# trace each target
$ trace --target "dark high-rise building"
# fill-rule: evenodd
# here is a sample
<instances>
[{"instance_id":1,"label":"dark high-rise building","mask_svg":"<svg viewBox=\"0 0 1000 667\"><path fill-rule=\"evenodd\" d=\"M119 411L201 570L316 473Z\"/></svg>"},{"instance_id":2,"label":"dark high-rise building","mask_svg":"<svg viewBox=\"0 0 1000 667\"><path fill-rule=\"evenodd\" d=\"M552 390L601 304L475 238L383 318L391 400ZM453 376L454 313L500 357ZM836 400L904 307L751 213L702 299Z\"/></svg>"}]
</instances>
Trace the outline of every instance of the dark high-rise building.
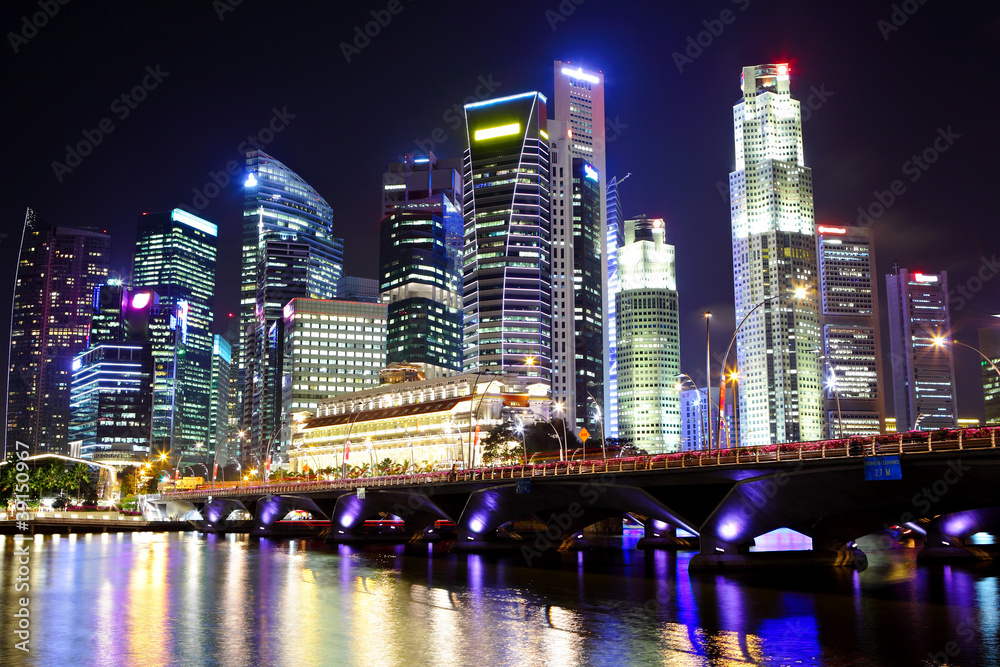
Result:
<instances>
[{"instance_id":1,"label":"dark high-rise building","mask_svg":"<svg viewBox=\"0 0 1000 667\"><path fill-rule=\"evenodd\" d=\"M281 394L280 383L283 350L282 309L292 298L334 299L343 270L343 240L333 236L333 209L301 176L261 150L247 153L244 198L239 357L236 363L238 390L245 447L242 455L258 454L275 435L280 427Z\"/></svg>"},{"instance_id":2,"label":"dark high-rise building","mask_svg":"<svg viewBox=\"0 0 1000 667\"><path fill-rule=\"evenodd\" d=\"M212 335L209 331L213 316L217 235L217 225L179 209L164 212L141 214L138 219L137 237L132 276L132 292L146 289L156 293L159 300L152 310L154 378L154 442L159 448L169 443L169 449L191 461L212 458L208 446L214 422L210 416Z\"/></svg>"},{"instance_id":3,"label":"dark high-rise building","mask_svg":"<svg viewBox=\"0 0 1000 667\"><path fill-rule=\"evenodd\" d=\"M604 346L603 321L603 226L601 220L601 180L597 170L590 162L573 154L574 138L568 123L549 120L550 139L552 246L552 398L557 414L564 414L575 430L583 427L600 434L603 408L604 384L603 352Z\"/></svg>"},{"instance_id":4,"label":"dark high-rise building","mask_svg":"<svg viewBox=\"0 0 1000 667\"><path fill-rule=\"evenodd\" d=\"M1000 380L993 366L1000 368L1000 326L979 329L979 351L991 361L992 365L985 360L981 360L985 409L986 425L991 426L1000 425Z\"/></svg>"},{"instance_id":5,"label":"dark high-rise building","mask_svg":"<svg viewBox=\"0 0 1000 667\"><path fill-rule=\"evenodd\" d=\"M7 446L9 452L15 441L27 443L32 453L68 453L67 438L70 414L70 395L73 358L86 347L91 318L94 290L107 276L110 239L106 234L88 230L53 226L40 219L30 207L26 214L17 269L11 322L7 412Z\"/></svg>"},{"instance_id":6,"label":"dark high-rise building","mask_svg":"<svg viewBox=\"0 0 1000 667\"><path fill-rule=\"evenodd\" d=\"M439 160L432 154L425 158L408 155L405 162L391 164L383 177L383 216L380 233L380 293L388 308L387 350L389 363L418 364L428 379L461 373L462 362L461 255L463 235L461 161Z\"/></svg>"},{"instance_id":7,"label":"dark high-rise building","mask_svg":"<svg viewBox=\"0 0 1000 667\"><path fill-rule=\"evenodd\" d=\"M882 389L882 353L879 317L880 311L876 278L873 235L870 227L817 225L816 232L823 347L827 370L824 415L829 437L839 437L841 423L845 435L870 435L882 432L885 416Z\"/></svg>"},{"instance_id":8,"label":"dark high-rise building","mask_svg":"<svg viewBox=\"0 0 1000 667\"><path fill-rule=\"evenodd\" d=\"M614 295L610 293L609 280L613 272L609 266L610 257L604 246L611 237L622 232L610 228L610 191L606 173L606 124L605 120L604 77L600 71L587 70L561 61L553 61L554 88L553 111L555 121L566 125L549 131L552 140L562 139L561 151L582 160L592 167L591 175L597 177L598 203L584 226L588 230L597 224L599 240L596 259L600 264L598 275L590 276L588 282L596 281L601 306L597 311L599 324L609 312L613 312ZM602 336L600 352L589 347L582 361L586 367L595 359L602 365L596 378L589 377L590 368L581 370L591 387L590 391L601 404L590 409L576 408L577 425L582 426L584 415L601 412L603 421L612 416L612 396L609 390L612 323L597 332ZM559 221L557 217L564 209L557 209L558 199L556 190L565 180L555 173L555 157L552 158L552 198L553 246L555 250ZM553 314L553 346L562 344L561 331L555 328L560 323L554 303ZM564 397L581 407L588 400L582 389L577 393L584 396ZM559 402L565 395L554 391L553 398ZM554 388L558 383L558 369L554 374ZM589 285L583 289L588 294L592 289ZM562 355L553 349L553 357ZM587 420L588 428L593 425Z\"/></svg>"},{"instance_id":9,"label":"dark high-rise building","mask_svg":"<svg viewBox=\"0 0 1000 667\"><path fill-rule=\"evenodd\" d=\"M928 430L956 427L955 380L953 359L948 350L937 346L935 340L947 335L951 327L948 306L947 273L912 273L906 269L897 269L895 273L887 276L887 298L896 428L901 432L913 429Z\"/></svg>"},{"instance_id":10,"label":"dark high-rise building","mask_svg":"<svg viewBox=\"0 0 1000 667\"><path fill-rule=\"evenodd\" d=\"M153 313L158 305L158 296L150 290L129 291L118 279L100 286L95 292L93 325L88 348L73 358L73 377L71 395L70 451L74 455L122 466L134 464L144 459L149 454L152 432L153 386L153 361L151 339L153 328Z\"/></svg>"},{"instance_id":11,"label":"dark high-rise building","mask_svg":"<svg viewBox=\"0 0 1000 667\"><path fill-rule=\"evenodd\" d=\"M337 291L337 299L370 303L380 303L379 288L379 280L353 276L342 276Z\"/></svg>"},{"instance_id":12,"label":"dark high-rise building","mask_svg":"<svg viewBox=\"0 0 1000 667\"><path fill-rule=\"evenodd\" d=\"M551 241L548 138L545 97L537 91L466 105L467 147L464 164L464 244L463 301L464 321L463 370L483 369L503 371L508 382L520 385L551 384Z\"/></svg>"}]
</instances>

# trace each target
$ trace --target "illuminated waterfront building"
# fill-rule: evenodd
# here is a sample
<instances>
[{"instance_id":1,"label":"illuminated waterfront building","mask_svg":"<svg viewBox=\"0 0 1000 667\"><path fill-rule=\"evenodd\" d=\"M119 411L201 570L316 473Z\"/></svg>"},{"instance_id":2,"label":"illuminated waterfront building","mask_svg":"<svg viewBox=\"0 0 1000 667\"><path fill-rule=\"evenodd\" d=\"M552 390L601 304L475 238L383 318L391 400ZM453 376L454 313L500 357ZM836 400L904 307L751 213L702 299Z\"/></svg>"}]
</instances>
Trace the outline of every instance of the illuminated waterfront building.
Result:
<instances>
[{"instance_id":1,"label":"illuminated waterfront building","mask_svg":"<svg viewBox=\"0 0 1000 667\"><path fill-rule=\"evenodd\" d=\"M547 388L540 384L525 392L507 392L503 383L491 374L470 374L392 384L340 396L321 402L316 417L303 421L294 432L294 444L289 453L290 468L294 473L307 466L312 470L374 464L388 458L394 463L436 464L445 469L481 461L479 442L496 426L519 417L526 423L536 418L547 419L549 403Z\"/></svg>"},{"instance_id":2,"label":"illuminated waterfront building","mask_svg":"<svg viewBox=\"0 0 1000 667\"><path fill-rule=\"evenodd\" d=\"M635 446L652 454L678 451L680 446L681 420L677 381L680 370L678 295L676 287L675 248L665 242L664 220L641 217L625 221L625 241L618 254L619 291L616 296L617 326L618 430L620 439L629 439Z\"/></svg>"},{"instance_id":3,"label":"illuminated waterfront building","mask_svg":"<svg viewBox=\"0 0 1000 667\"><path fill-rule=\"evenodd\" d=\"M280 384L283 364L281 357L283 343L282 308L293 298L335 299L343 271L343 240L333 235L333 209L300 175L269 155L258 150L247 152L244 190L243 237L241 279L239 353L236 364L242 428L246 433L243 457L258 455L267 446L266 439L279 426L282 395Z\"/></svg>"},{"instance_id":4,"label":"illuminated waterfront building","mask_svg":"<svg viewBox=\"0 0 1000 667\"><path fill-rule=\"evenodd\" d=\"M141 214L138 218L137 237L132 274L132 293L147 289L159 295L153 310L152 352L154 361L154 445L193 461L211 458L208 446L215 422L210 413L211 379L213 338L210 329L213 316L217 241L217 225L179 209L164 212Z\"/></svg>"},{"instance_id":5,"label":"illuminated waterfront building","mask_svg":"<svg viewBox=\"0 0 1000 667\"><path fill-rule=\"evenodd\" d=\"M107 278L110 238L106 234L91 230L51 226L29 208L26 213L16 274L10 336L8 382L6 444L8 452L13 451L15 441L26 443L31 453L68 453L67 437L70 415L70 394L73 358L86 347L92 309L91 304L95 288Z\"/></svg>"},{"instance_id":6,"label":"illuminated waterfront building","mask_svg":"<svg viewBox=\"0 0 1000 667\"><path fill-rule=\"evenodd\" d=\"M389 169L383 176L383 217L380 230L379 287L383 303L388 305L388 362L420 364L427 379L458 374L462 367L462 303L463 185L460 160L439 160L431 153L428 157L406 155L404 162L390 164Z\"/></svg>"},{"instance_id":7,"label":"illuminated waterfront building","mask_svg":"<svg viewBox=\"0 0 1000 667\"><path fill-rule=\"evenodd\" d=\"M272 448L276 451L286 451L292 439L292 423L296 413L307 412L315 413L321 401L333 396L361 391L380 386L380 370L386 365L386 329L387 309L386 304L316 299L294 298L283 309L283 373L281 383L281 419L264 442L264 449Z\"/></svg>"},{"instance_id":8,"label":"illuminated waterfront building","mask_svg":"<svg viewBox=\"0 0 1000 667\"><path fill-rule=\"evenodd\" d=\"M800 103L789 95L789 68L785 63L743 67L741 78L743 97L734 107L735 169L730 175L730 196L737 323L766 299L771 299L754 312L739 331L736 341L740 388L740 435L743 446L819 439L824 424L821 360L815 350L822 347L817 297L817 268L811 169L804 165ZM795 299L796 290L807 295L805 299Z\"/></svg>"},{"instance_id":9,"label":"illuminated waterfront building","mask_svg":"<svg viewBox=\"0 0 1000 667\"><path fill-rule=\"evenodd\" d=\"M951 326L948 308L948 294L947 273L921 273L897 268L894 274L886 275L890 344L896 425L899 430L952 428L956 426L955 381L953 358L949 350L935 346L935 338L949 335Z\"/></svg>"},{"instance_id":10,"label":"illuminated waterfront building","mask_svg":"<svg viewBox=\"0 0 1000 667\"><path fill-rule=\"evenodd\" d=\"M508 382L526 386L538 383L551 384L551 244L548 133L546 129L546 98L537 91L466 105L467 147L464 160L464 234L463 305L464 319L463 370L487 369L504 372Z\"/></svg>"},{"instance_id":11,"label":"illuminated waterfront building","mask_svg":"<svg viewBox=\"0 0 1000 667\"><path fill-rule=\"evenodd\" d=\"M816 234L823 341L822 350L827 359L825 370L825 407L824 418L829 438L840 437L840 425L842 421L844 435L869 435L883 432L884 398L882 391L882 353L879 317L880 312L872 228L868 227L816 225Z\"/></svg>"},{"instance_id":12,"label":"illuminated waterfront building","mask_svg":"<svg viewBox=\"0 0 1000 667\"><path fill-rule=\"evenodd\" d=\"M606 174L606 129L603 73L556 60L553 65L554 88L553 111L555 121L560 124L558 131L550 129L551 140L563 140L559 152L563 174L557 174L554 156L551 179L552 193L553 255L557 244L556 237L562 228L568 233L571 223L574 254L575 303L567 313L574 312L573 322L583 325L575 333L576 353L561 354L562 344L574 339L561 337L564 332L557 304L553 303L553 345L559 344L559 353L553 348L553 356L561 359L554 364L553 399L565 403L578 428L585 425L592 430L592 418L599 412L609 428L605 429L609 437L617 437L617 421L613 401L612 387L607 384L610 376L612 319L604 326L605 316L613 313L614 295L609 287L614 271L610 264L609 246L620 244L621 229L611 227L609 183ZM596 180L573 181L573 198L568 200L568 168L573 157L592 167L585 175L596 176ZM587 385L591 393L599 403L594 409L587 408ZM555 264L563 261L553 256L553 274L564 274ZM576 360L574 372L561 370ZM596 185L596 202L589 192L591 185ZM553 279L553 292L563 291ZM599 336L599 347L594 346L593 335ZM571 200L575 207L573 212L568 211ZM596 248L591 238L597 236ZM583 201L576 197L586 193ZM594 363L600 367L595 374Z\"/></svg>"},{"instance_id":13,"label":"illuminated waterfront building","mask_svg":"<svg viewBox=\"0 0 1000 667\"><path fill-rule=\"evenodd\" d=\"M601 353L604 348L603 315L601 197L599 174L594 166L571 152L574 140L568 123L550 120L551 209L552 225L552 399L565 413L571 428L578 431L582 426L595 433L600 433L599 419L603 417L604 373ZM591 400L600 402L590 406Z\"/></svg>"}]
</instances>

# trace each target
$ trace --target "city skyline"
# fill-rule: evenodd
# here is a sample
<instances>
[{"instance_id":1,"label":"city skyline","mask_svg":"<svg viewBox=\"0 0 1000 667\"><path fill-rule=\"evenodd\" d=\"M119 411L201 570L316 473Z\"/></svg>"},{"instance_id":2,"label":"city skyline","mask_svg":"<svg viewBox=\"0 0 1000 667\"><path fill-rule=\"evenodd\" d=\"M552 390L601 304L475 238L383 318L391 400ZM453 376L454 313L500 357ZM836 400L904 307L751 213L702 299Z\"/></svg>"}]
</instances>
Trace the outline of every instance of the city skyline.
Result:
<instances>
[{"instance_id":1,"label":"city skyline","mask_svg":"<svg viewBox=\"0 0 1000 667\"><path fill-rule=\"evenodd\" d=\"M992 309L988 286L981 292L967 292L974 285L968 281L984 266L989 269L992 251L986 235L975 245L976 225L987 219L992 206L973 193L945 195L976 160L969 159L969 152L983 150L995 139L995 133L964 141L965 127L985 131L985 120L959 113L957 105L942 114L941 102L931 103L908 116L892 135L878 132L879 144L872 141L871 129L858 121L860 113L879 116L870 104L861 105L855 96L867 85L858 78L844 79L844 70L859 71L860 54L841 54L837 60L826 37L816 46L803 40L792 17L784 17L787 45L762 49L760 43L747 41L752 23L764 19L749 8L704 53L678 71L671 53L687 51L687 36L694 38L716 17L707 15L680 16L682 26L663 40L665 53L658 74L669 91L697 90L708 94L690 106L712 119L712 133L694 129L708 123L677 130L677 124L651 125L633 104L638 97L627 92L636 77L623 57L592 41L583 49L572 40L577 35L593 30L595 18L582 7L553 31L540 8L523 9L525 13L537 12L539 35L551 37L550 42L516 64L504 63L484 53L471 66L467 90L457 91L458 83L440 86L436 80L426 81L416 113L407 115L405 130L380 126L369 153L378 167L359 169L354 159L350 169L361 176L351 179L333 179L316 167L323 152L310 144L309 137L322 137L324 143L331 134L349 145L350 138L334 128L314 130L298 124L304 113L289 102L286 115L280 98L257 109L263 116L247 132L268 127L260 140L271 138L264 148L292 166L329 199L336 213L333 233L345 235L346 274L373 276L378 244L365 240L373 237L377 214L358 215L357 210L378 210L378 175L388 160L393 160L412 135L414 148L435 142L435 152L451 158L460 157L460 130L451 130L448 100L456 97L460 107L465 98L486 99L536 89L547 95L549 66L556 59L603 72L609 78L606 99L609 128L609 177L634 173L620 193L624 218L643 211L665 218L668 234L678 249L678 289L686 295L681 301L682 370L696 374L703 365L704 354L695 343L701 321L692 324L692 316L712 308L718 324L713 320L713 349L722 350L734 326L729 266L718 261L727 253L719 252L719 242L725 239L728 205L716 187L732 167L726 146L726 109L732 106L733 70L755 63L790 61L793 96L803 101L804 163L815 170L817 219L846 225L861 217L858 207L873 221L879 237L880 274L898 257L903 264L928 271L949 270L956 288L966 287L967 293L972 297L963 300L961 313L953 313L958 335L975 344L976 318ZM85 159L59 182L51 172L51 161L66 161L60 152L63 144L73 141L75 130L45 133L57 137L51 151L41 144L34 162L33 180L27 180L18 207L33 205L54 224L98 225L119 220L128 205L128 221L142 210L158 210L183 202L206 218L219 221L221 234L231 241L239 206L232 203L242 197L242 183L204 187L225 180L227 160L242 160L234 150L247 134L242 131L211 155L202 150L198 167L179 162L174 155L168 161L172 169L167 178L146 171L149 182L126 192L116 203L94 208L86 195L65 197L61 193L85 189L93 171L104 163L105 172L113 174L122 168L109 163L123 148L114 142L126 132L106 136L92 158ZM921 60L914 44L934 21L934 10L927 7L886 41L875 25L880 14L872 9L852 19L849 30L870 36L859 51L877 53L881 49L909 49L910 68L900 66L899 71L913 71ZM846 188L844 175L855 163L827 137L834 137L842 144L857 149L866 140L879 149L862 171L871 178ZM647 152L662 156L662 151L643 151L649 140L671 148L667 155L696 166L689 187L677 171L664 174L661 167L651 168ZM179 76L163 63L163 71L171 72L154 90L145 90L149 99L118 124L121 131L139 124L143 109L164 113L157 100ZM943 245L932 242L946 218L937 200L962 202L960 214L968 223L954 230L955 245ZM979 369L959 359L959 412L978 414L982 404L968 384L968 378L976 378ZM376 40L346 67L360 70L387 63L390 54L377 55L381 47L390 51L389 41ZM111 269L125 268L121 249L131 247L127 233L109 223L114 248ZM915 182L905 163L914 168L909 154L925 154L929 148L940 153ZM16 63L29 67L49 32L44 31L18 54ZM188 122L183 136L226 136L227 129L213 128L211 121L194 129ZM251 19L255 10L242 7L225 18L222 28ZM67 213L94 210L101 218L92 222ZM831 35L845 34L848 22L832 20ZM78 124L81 128L100 118L102 102L92 120L81 112ZM901 101L901 85L892 81L881 81ZM415 21L429 20L429 16L404 13L392 20L401 22L411 16ZM232 288L233 278L219 275L220 290ZM226 299L220 299L215 331L225 314ZM687 216L684 211L701 206L706 213ZM194 192L196 188L208 204L203 211ZM891 188L895 179L905 183L906 192ZM351 80L361 76L355 69L345 69ZM660 177L670 188L650 185ZM934 120L924 128L917 127L917 120ZM131 151L141 148L133 132ZM349 191L335 183L359 184ZM713 181L701 165L710 164ZM4 242L2 249L9 252L12 238ZM146 193L141 202L135 200L137 191ZM692 228L701 228L709 233L694 234ZM447 142L433 139L447 134ZM48 30L60 30L54 21ZM963 48L970 51L975 48L975 42ZM36 191L37 201L28 199Z\"/></svg>"}]
</instances>

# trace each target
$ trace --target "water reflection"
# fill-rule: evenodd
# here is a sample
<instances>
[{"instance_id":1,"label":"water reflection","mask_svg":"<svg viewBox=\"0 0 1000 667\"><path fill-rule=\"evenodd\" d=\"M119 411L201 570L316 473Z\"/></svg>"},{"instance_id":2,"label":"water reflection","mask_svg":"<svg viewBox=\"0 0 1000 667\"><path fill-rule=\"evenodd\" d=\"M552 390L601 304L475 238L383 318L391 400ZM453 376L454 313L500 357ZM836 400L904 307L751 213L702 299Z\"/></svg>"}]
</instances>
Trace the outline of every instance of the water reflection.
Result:
<instances>
[{"instance_id":1,"label":"water reflection","mask_svg":"<svg viewBox=\"0 0 1000 667\"><path fill-rule=\"evenodd\" d=\"M516 555L449 555L440 547L331 547L308 541L252 540L242 535L138 534L38 538L30 542L33 652L26 664L9 645L0 646L0 664L68 665L73 664L128 665L385 665L660 664L665 665L918 664L952 646L954 665L994 665L999 663L1000 597L997 567L916 567L912 549L871 554L871 567L863 572L836 570L809 577L790 573L688 575L689 552L621 550L619 544L586 552L548 554L536 567L526 567ZM8 609L17 603L12 581L14 539L2 538L1 604ZM11 635L11 618L0 617L0 633Z\"/></svg>"}]
</instances>

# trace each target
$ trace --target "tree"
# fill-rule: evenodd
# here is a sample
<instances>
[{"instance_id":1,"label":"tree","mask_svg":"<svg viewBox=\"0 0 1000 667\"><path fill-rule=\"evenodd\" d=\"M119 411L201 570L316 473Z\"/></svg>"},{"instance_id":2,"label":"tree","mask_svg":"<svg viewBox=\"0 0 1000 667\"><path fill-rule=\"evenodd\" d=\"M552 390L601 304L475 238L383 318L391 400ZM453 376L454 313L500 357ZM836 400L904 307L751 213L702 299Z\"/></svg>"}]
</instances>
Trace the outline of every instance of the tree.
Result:
<instances>
[{"instance_id":1,"label":"tree","mask_svg":"<svg viewBox=\"0 0 1000 667\"><path fill-rule=\"evenodd\" d=\"M522 449L521 436L516 431L513 424L506 422L493 429L486 438L481 441L483 463L487 465L495 465L507 462L520 461L522 457Z\"/></svg>"}]
</instances>

